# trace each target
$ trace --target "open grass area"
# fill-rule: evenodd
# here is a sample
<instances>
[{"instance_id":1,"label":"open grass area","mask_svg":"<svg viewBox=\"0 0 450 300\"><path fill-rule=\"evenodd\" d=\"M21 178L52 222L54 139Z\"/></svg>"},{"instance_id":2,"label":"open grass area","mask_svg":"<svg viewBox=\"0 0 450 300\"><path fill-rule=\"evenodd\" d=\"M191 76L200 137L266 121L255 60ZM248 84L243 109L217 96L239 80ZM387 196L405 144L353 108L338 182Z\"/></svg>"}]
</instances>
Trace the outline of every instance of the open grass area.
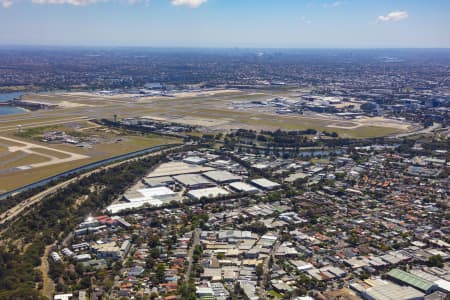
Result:
<instances>
[{"instance_id":1,"label":"open grass area","mask_svg":"<svg viewBox=\"0 0 450 300\"><path fill-rule=\"evenodd\" d=\"M81 122L76 122L65 124L52 125L48 126L37 127L25 129L21 132L15 133L15 137L24 138L28 139L32 138L35 140L41 140L44 134L50 132L64 132L69 135L80 138L83 137L87 138L95 134L105 134L111 130L105 131L106 130L101 131L92 123L83 121Z\"/></svg>"},{"instance_id":2,"label":"open grass area","mask_svg":"<svg viewBox=\"0 0 450 300\"><path fill-rule=\"evenodd\" d=\"M341 137L366 138L371 137L380 137L389 135L402 132L402 130L395 128L390 127L372 126L362 126L360 127L355 129L351 129L347 130L338 128L332 130L338 133Z\"/></svg>"},{"instance_id":3,"label":"open grass area","mask_svg":"<svg viewBox=\"0 0 450 300\"><path fill-rule=\"evenodd\" d=\"M24 146L24 144L3 139L0 136L0 144L4 146L3 147L21 146Z\"/></svg>"},{"instance_id":4,"label":"open grass area","mask_svg":"<svg viewBox=\"0 0 450 300\"><path fill-rule=\"evenodd\" d=\"M0 168L2 169L6 168L4 166L8 165L18 160L19 160L27 155L27 153L21 151L17 151L15 152L4 152L0 160Z\"/></svg>"},{"instance_id":5,"label":"open grass area","mask_svg":"<svg viewBox=\"0 0 450 300\"><path fill-rule=\"evenodd\" d=\"M17 138L18 137L25 138L35 138L39 136L40 136L46 132L53 131L63 131L64 127L60 125L56 125L52 126L47 126L39 127L24 129L23 131L16 133Z\"/></svg>"},{"instance_id":6,"label":"open grass area","mask_svg":"<svg viewBox=\"0 0 450 300\"><path fill-rule=\"evenodd\" d=\"M262 93L256 93L252 94L240 94L229 97L228 96L226 100L235 101L244 101L263 100L267 100L273 98L273 96Z\"/></svg>"},{"instance_id":7,"label":"open grass area","mask_svg":"<svg viewBox=\"0 0 450 300\"><path fill-rule=\"evenodd\" d=\"M86 155L90 156L89 158L38 168L31 169L24 171L17 171L4 174L0 174L0 190L7 191L14 189L47 177L93 162L119 155L159 145L177 143L181 141L174 138L169 138L152 135L146 136L130 136L123 136L121 142L95 145L94 149L87 149L81 148L71 145L52 145L53 148ZM22 166L24 161L20 161ZM0 169L4 169L0 165Z\"/></svg>"},{"instance_id":8,"label":"open grass area","mask_svg":"<svg viewBox=\"0 0 450 300\"><path fill-rule=\"evenodd\" d=\"M267 293L270 294L273 298L274 299L282 299L283 297L283 296L274 290L271 290Z\"/></svg>"},{"instance_id":9,"label":"open grass area","mask_svg":"<svg viewBox=\"0 0 450 300\"><path fill-rule=\"evenodd\" d=\"M52 176L71 169L88 163L97 161L99 159L92 158L90 159L83 160L68 162L70 163L60 164L54 165L50 167L46 167L30 169L25 171L21 171L13 172L5 174L0 174L0 190L9 191L14 189L25 185L30 184L41 179Z\"/></svg>"},{"instance_id":10,"label":"open grass area","mask_svg":"<svg viewBox=\"0 0 450 300\"><path fill-rule=\"evenodd\" d=\"M14 168L15 167L26 166L32 164L45 162L49 160L48 158L35 154L27 153L24 157L1 166L2 169ZM3 188L2 185L4 184L0 183L0 188L4 189Z\"/></svg>"},{"instance_id":11,"label":"open grass area","mask_svg":"<svg viewBox=\"0 0 450 300\"><path fill-rule=\"evenodd\" d=\"M239 111L212 109L200 109L190 115L201 118L234 120L233 126L235 123L237 128L239 124L250 126L257 130L262 129L302 130L313 129L320 131L336 132L343 137L362 138L384 136L395 133L402 132L396 128L376 126L368 126L364 125L356 128L350 128L357 124L351 121L340 121L323 119L300 116L276 116L262 113L254 114L243 111ZM341 128L345 126L350 129ZM334 124L340 127L333 127Z\"/></svg>"},{"instance_id":12,"label":"open grass area","mask_svg":"<svg viewBox=\"0 0 450 300\"><path fill-rule=\"evenodd\" d=\"M110 154L116 155L120 154L134 151L151 147L153 146L175 142L175 139L171 139L163 137L155 136L146 137L134 136L125 136L122 142L118 142L112 143L95 145L94 151L98 152L98 151Z\"/></svg>"}]
</instances>

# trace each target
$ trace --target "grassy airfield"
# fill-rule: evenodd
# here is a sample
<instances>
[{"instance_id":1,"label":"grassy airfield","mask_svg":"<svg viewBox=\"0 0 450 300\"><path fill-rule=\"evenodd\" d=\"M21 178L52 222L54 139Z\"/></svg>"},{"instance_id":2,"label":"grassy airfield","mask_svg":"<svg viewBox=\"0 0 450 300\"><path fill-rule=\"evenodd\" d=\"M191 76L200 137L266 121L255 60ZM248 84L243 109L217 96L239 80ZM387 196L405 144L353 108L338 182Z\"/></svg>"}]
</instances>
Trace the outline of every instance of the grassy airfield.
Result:
<instances>
[{"instance_id":1,"label":"grassy airfield","mask_svg":"<svg viewBox=\"0 0 450 300\"><path fill-rule=\"evenodd\" d=\"M376 118L366 118L358 120L344 120L322 115L279 115L267 109L234 109L233 104L268 99L293 96L300 91L279 90L253 91L223 90L200 92L182 92L169 97L156 96L140 97L124 94L108 96L85 92L71 93L29 94L23 96L23 100L57 106L57 108L40 110L0 117L0 192L7 191L85 164L118 155L158 145L179 142L179 140L152 135L144 136L112 131L88 121L91 119L112 118L115 113L120 118L145 116L159 120L202 127L203 131L224 131L240 128L259 130L301 130L312 128L321 131L337 132L341 137L362 138L384 136L411 130L411 125L392 120ZM49 131L62 131L80 137L95 137L99 140L89 149L66 144L49 144L41 141L42 134Z\"/></svg>"}]
</instances>

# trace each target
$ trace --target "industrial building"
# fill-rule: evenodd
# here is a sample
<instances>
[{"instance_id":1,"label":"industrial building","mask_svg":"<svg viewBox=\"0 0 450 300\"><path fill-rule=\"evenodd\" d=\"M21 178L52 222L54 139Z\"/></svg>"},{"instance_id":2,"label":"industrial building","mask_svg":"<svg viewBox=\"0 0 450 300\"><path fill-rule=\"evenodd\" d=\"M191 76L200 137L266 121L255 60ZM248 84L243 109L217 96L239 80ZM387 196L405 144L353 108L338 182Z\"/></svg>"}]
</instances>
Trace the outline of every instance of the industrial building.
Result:
<instances>
[{"instance_id":1,"label":"industrial building","mask_svg":"<svg viewBox=\"0 0 450 300\"><path fill-rule=\"evenodd\" d=\"M158 207L168 203L172 201L181 201L181 197L170 189L164 186L149 188L143 189L139 189L136 191L128 192L124 194L124 199L128 203L119 203L110 205L106 209L109 213L114 214L118 213L125 210L132 209L140 208L147 205L154 207Z\"/></svg>"},{"instance_id":2,"label":"industrial building","mask_svg":"<svg viewBox=\"0 0 450 300\"><path fill-rule=\"evenodd\" d=\"M144 178L142 181L144 184L150 187L158 187L171 185L175 182L173 178L169 176L164 176L162 177L148 178Z\"/></svg>"},{"instance_id":3,"label":"industrial building","mask_svg":"<svg viewBox=\"0 0 450 300\"><path fill-rule=\"evenodd\" d=\"M187 188L192 189L198 189L210 187L212 187L215 185L211 181L206 178L205 177L198 174L186 174L182 175L174 176L175 181Z\"/></svg>"},{"instance_id":4,"label":"industrial building","mask_svg":"<svg viewBox=\"0 0 450 300\"><path fill-rule=\"evenodd\" d=\"M393 283L387 282L384 284L382 284L371 287L362 292L363 298L369 300L420 300L424 298L425 294L411 287L407 286L400 286Z\"/></svg>"},{"instance_id":5,"label":"industrial building","mask_svg":"<svg viewBox=\"0 0 450 300\"><path fill-rule=\"evenodd\" d=\"M409 273L413 274L421 278L434 282L437 286L438 290L443 292L446 293L450 293L450 281L441 278L428 272L418 269L411 269L413 270L409 270Z\"/></svg>"},{"instance_id":6,"label":"industrial building","mask_svg":"<svg viewBox=\"0 0 450 300\"><path fill-rule=\"evenodd\" d=\"M277 183L264 178L258 178L260 179L255 179L250 182L259 188L260 188L264 190L273 190L280 187L280 184Z\"/></svg>"},{"instance_id":7,"label":"industrial building","mask_svg":"<svg viewBox=\"0 0 450 300\"><path fill-rule=\"evenodd\" d=\"M229 195L229 192L219 187L209 187L211 188L206 188L202 189L192 190L187 193L188 196L193 199L199 200L202 198L216 198L220 196L224 196Z\"/></svg>"},{"instance_id":8,"label":"industrial building","mask_svg":"<svg viewBox=\"0 0 450 300\"><path fill-rule=\"evenodd\" d=\"M170 189L164 186L156 187L143 189L139 189L136 191L124 193L124 199L130 203L135 202L149 201L156 200L166 201L175 200L177 194Z\"/></svg>"},{"instance_id":9,"label":"industrial building","mask_svg":"<svg viewBox=\"0 0 450 300\"><path fill-rule=\"evenodd\" d=\"M432 292L437 289L437 285L433 282L420 277L414 274L409 273L399 269L394 269L387 273L388 278L397 283L410 286L427 294Z\"/></svg>"},{"instance_id":10,"label":"industrial building","mask_svg":"<svg viewBox=\"0 0 450 300\"><path fill-rule=\"evenodd\" d=\"M298 180L304 180L311 176L311 175L306 173L300 172L296 172L298 173L290 174L285 180L285 182L289 183L293 183Z\"/></svg>"},{"instance_id":11,"label":"industrial building","mask_svg":"<svg viewBox=\"0 0 450 300\"><path fill-rule=\"evenodd\" d=\"M242 177L231 173L227 171L217 170L215 171L210 171L203 174L204 176L213 181L220 184L224 184L238 181L242 180Z\"/></svg>"},{"instance_id":12,"label":"industrial building","mask_svg":"<svg viewBox=\"0 0 450 300\"><path fill-rule=\"evenodd\" d=\"M159 207L163 205L163 201L156 199L151 199L153 200L141 201L134 202L128 203L121 203L109 205L106 209L107 212L111 214L116 214L122 211L140 208L146 206L146 205L154 207Z\"/></svg>"},{"instance_id":13,"label":"industrial building","mask_svg":"<svg viewBox=\"0 0 450 300\"><path fill-rule=\"evenodd\" d=\"M173 161L175 162L170 162L162 164L155 169L146 176L148 178L152 178L168 176L173 176L185 174L190 174L206 172L210 171L215 170L214 168L191 164L179 161Z\"/></svg>"},{"instance_id":14,"label":"industrial building","mask_svg":"<svg viewBox=\"0 0 450 300\"><path fill-rule=\"evenodd\" d=\"M240 193L258 193L259 191L259 189L251 185L244 182L234 182L229 184L229 187L233 190Z\"/></svg>"},{"instance_id":15,"label":"industrial building","mask_svg":"<svg viewBox=\"0 0 450 300\"><path fill-rule=\"evenodd\" d=\"M196 156L190 156L183 159L183 162L191 164L200 165L207 163L209 161L205 158L204 158Z\"/></svg>"}]
</instances>

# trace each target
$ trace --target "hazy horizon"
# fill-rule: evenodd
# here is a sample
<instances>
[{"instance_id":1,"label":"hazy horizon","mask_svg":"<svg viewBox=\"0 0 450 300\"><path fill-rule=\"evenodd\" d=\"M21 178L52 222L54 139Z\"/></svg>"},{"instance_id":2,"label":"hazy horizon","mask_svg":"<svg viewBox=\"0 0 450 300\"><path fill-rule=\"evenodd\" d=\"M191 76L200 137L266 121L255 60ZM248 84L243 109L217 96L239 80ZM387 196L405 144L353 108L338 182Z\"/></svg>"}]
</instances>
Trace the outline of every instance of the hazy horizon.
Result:
<instances>
[{"instance_id":1,"label":"hazy horizon","mask_svg":"<svg viewBox=\"0 0 450 300\"><path fill-rule=\"evenodd\" d=\"M4 44L0 43L0 48L56 48L54 49L63 48L88 49L146 49L150 50L154 49L156 50L160 49L171 50L265 50L269 51L274 50L291 51L300 50L298 51L307 50L381 50L450 50L450 46L442 47L243 47L235 46L237 47L228 46L219 47L211 46L168 46L160 45L162 46L140 45L95 45L83 44L79 45L73 44L63 44L59 45L55 44Z\"/></svg>"},{"instance_id":2,"label":"hazy horizon","mask_svg":"<svg viewBox=\"0 0 450 300\"><path fill-rule=\"evenodd\" d=\"M450 1L442 0L382 0L376 1L362 0L200 0L0 0L0 25L8 30L0 31L0 45L35 46L131 47L182 48L244 48L267 49L330 49L450 48Z\"/></svg>"}]
</instances>

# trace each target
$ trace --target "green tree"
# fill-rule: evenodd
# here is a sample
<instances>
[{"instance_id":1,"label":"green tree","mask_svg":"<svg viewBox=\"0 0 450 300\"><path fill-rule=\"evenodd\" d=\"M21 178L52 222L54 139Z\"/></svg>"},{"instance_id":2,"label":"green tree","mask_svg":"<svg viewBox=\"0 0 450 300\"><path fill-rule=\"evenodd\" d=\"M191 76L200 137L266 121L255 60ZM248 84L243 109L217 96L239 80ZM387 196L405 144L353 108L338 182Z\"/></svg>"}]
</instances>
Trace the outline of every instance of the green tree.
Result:
<instances>
[{"instance_id":1,"label":"green tree","mask_svg":"<svg viewBox=\"0 0 450 300\"><path fill-rule=\"evenodd\" d=\"M166 266L162 263L158 263L156 269L156 278L158 282L159 283L160 283L164 282Z\"/></svg>"},{"instance_id":2,"label":"green tree","mask_svg":"<svg viewBox=\"0 0 450 300\"><path fill-rule=\"evenodd\" d=\"M428 261L428 265L437 267L442 268L444 264L444 261L441 255L437 254L438 255L433 255L429 257Z\"/></svg>"}]
</instances>

